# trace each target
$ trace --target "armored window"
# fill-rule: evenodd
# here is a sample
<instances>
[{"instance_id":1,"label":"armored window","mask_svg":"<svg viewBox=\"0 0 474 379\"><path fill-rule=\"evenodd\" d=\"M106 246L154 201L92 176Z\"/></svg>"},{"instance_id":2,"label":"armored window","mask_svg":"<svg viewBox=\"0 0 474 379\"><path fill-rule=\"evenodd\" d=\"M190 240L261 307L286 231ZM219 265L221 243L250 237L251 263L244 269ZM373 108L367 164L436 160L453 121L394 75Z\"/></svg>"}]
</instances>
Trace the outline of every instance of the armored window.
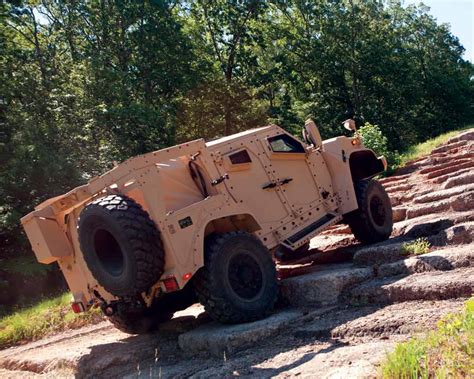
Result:
<instances>
[{"instance_id":1,"label":"armored window","mask_svg":"<svg viewBox=\"0 0 474 379\"><path fill-rule=\"evenodd\" d=\"M305 151L303 146L300 142L285 134L284 134L268 138L272 151L278 153L304 153Z\"/></svg>"},{"instance_id":2,"label":"armored window","mask_svg":"<svg viewBox=\"0 0 474 379\"><path fill-rule=\"evenodd\" d=\"M243 150L239 151L228 156L232 164L237 164L250 163L251 161L251 159L247 150Z\"/></svg>"}]
</instances>

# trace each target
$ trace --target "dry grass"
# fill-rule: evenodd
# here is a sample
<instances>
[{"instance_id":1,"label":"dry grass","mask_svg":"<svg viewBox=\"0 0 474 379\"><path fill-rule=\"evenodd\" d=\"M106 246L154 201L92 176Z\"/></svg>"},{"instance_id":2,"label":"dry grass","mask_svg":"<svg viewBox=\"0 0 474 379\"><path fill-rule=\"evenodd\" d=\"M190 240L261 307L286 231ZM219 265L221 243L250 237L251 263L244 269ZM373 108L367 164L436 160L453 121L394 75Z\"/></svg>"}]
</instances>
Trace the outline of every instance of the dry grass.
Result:
<instances>
[{"instance_id":1,"label":"dry grass","mask_svg":"<svg viewBox=\"0 0 474 379\"><path fill-rule=\"evenodd\" d=\"M54 298L44 300L33 306L18 311L0 319L0 347L3 347L29 341L36 340L49 334L62 331L68 329L78 328L83 326L101 321L103 318L99 309L93 309L85 313L76 314L72 312L70 305L71 295L67 293Z\"/></svg>"}]
</instances>

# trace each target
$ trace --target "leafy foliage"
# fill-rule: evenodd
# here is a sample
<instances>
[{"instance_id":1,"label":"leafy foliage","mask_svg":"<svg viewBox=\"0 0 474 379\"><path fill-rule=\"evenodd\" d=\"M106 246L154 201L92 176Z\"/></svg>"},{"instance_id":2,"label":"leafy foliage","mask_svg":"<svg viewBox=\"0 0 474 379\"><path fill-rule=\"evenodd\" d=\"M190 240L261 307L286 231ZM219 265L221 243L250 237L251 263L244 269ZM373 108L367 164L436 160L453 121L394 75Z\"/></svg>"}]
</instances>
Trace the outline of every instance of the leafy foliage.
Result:
<instances>
[{"instance_id":1,"label":"leafy foliage","mask_svg":"<svg viewBox=\"0 0 474 379\"><path fill-rule=\"evenodd\" d=\"M393 151L389 149L388 144L388 140L382 133L379 127L366 122L358 131L363 143L367 148L371 149L378 155L383 155L387 160L389 166L395 166L399 160L399 156L397 151Z\"/></svg>"}]
</instances>

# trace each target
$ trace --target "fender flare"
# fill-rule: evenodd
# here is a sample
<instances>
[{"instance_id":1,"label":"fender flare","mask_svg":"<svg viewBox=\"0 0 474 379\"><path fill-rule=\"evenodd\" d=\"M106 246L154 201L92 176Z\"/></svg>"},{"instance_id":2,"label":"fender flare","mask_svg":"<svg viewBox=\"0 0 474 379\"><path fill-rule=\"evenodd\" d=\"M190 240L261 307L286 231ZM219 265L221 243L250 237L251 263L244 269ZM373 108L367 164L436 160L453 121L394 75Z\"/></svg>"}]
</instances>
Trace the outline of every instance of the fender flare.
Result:
<instances>
[{"instance_id":1,"label":"fender flare","mask_svg":"<svg viewBox=\"0 0 474 379\"><path fill-rule=\"evenodd\" d=\"M378 158L373 151L369 149L363 149L352 152L349 158L349 162L352 178L354 183L361 180L371 178L385 171L387 167L386 159L382 156Z\"/></svg>"}]
</instances>

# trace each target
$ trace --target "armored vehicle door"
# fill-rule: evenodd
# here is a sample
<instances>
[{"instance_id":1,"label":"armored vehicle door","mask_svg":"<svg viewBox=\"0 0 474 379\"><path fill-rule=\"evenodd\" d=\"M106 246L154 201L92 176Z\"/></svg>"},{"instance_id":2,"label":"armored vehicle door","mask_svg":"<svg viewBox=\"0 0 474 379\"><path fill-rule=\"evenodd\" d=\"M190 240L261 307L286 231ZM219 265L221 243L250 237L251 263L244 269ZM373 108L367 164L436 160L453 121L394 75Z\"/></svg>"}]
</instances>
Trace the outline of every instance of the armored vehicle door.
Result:
<instances>
[{"instance_id":1,"label":"armored vehicle door","mask_svg":"<svg viewBox=\"0 0 474 379\"><path fill-rule=\"evenodd\" d=\"M271 170L273 185L275 190L280 191L283 196L285 204L294 217L317 219L322 218L335 209L331 184L331 179L321 156L319 160L313 155L317 152L309 152L301 142L289 134L279 132L279 134L261 139L261 144L266 154Z\"/></svg>"},{"instance_id":2,"label":"armored vehicle door","mask_svg":"<svg viewBox=\"0 0 474 379\"><path fill-rule=\"evenodd\" d=\"M238 203L242 203L256 217L264 232L269 232L273 229L275 225L285 221L289 217L289 213L281 198L281 194L274 191L269 192L261 188L266 184L271 182L270 174L266 165L261 158L264 153L262 152L256 135L250 135L248 138L239 140L239 143L230 143L226 146L222 146L219 152L220 157L216 159L216 166L221 175L228 175L228 178L223 183L234 200Z\"/></svg>"}]
</instances>

